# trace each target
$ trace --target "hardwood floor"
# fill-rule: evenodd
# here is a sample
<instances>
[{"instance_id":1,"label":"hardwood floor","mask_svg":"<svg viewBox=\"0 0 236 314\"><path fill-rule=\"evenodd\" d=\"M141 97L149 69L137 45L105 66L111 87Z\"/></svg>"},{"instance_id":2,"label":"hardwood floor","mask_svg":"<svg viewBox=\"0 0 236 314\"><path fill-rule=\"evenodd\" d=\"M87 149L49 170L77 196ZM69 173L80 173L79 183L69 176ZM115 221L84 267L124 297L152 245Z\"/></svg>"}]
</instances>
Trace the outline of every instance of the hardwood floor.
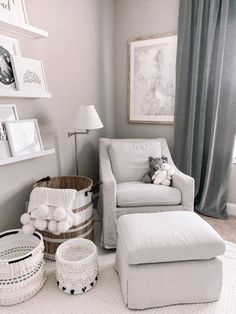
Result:
<instances>
[{"instance_id":1,"label":"hardwood floor","mask_svg":"<svg viewBox=\"0 0 236 314\"><path fill-rule=\"evenodd\" d=\"M230 217L226 220L222 220L209 217L202 215L200 215L203 219L209 223L221 236L223 239L234 243L236 244L236 216L228 216Z\"/></svg>"}]
</instances>

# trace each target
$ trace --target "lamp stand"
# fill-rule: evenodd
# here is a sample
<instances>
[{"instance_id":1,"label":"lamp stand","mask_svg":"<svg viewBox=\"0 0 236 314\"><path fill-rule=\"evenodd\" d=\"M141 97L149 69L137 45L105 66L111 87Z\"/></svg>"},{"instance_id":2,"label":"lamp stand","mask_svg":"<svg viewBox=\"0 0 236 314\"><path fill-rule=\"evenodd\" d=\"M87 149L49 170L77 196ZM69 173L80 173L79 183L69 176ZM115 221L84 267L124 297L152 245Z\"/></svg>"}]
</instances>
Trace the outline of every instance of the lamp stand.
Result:
<instances>
[{"instance_id":1,"label":"lamp stand","mask_svg":"<svg viewBox=\"0 0 236 314\"><path fill-rule=\"evenodd\" d=\"M68 137L70 137L74 135L75 152L75 156L76 170L76 176L80 175L79 174L78 163L78 148L77 139L77 135L81 134L85 134L87 135L89 134L89 130L85 130L85 131L78 132L76 131L72 132L68 132Z\"/></svg>"}]
</instances>

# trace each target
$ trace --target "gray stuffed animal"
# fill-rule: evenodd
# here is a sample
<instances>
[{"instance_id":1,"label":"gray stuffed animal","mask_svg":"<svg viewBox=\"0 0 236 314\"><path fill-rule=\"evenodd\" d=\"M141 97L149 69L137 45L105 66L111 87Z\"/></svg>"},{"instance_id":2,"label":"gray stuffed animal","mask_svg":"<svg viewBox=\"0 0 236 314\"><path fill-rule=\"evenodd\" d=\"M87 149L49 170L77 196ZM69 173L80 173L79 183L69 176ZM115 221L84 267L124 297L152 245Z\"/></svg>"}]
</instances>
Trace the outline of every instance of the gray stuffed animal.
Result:
<instances>
[{"instance_id":1,"label":"gray stuffed animal","mask_svg":"<svg viewBox=\"0 0 236 314\"><path fill-rule=\"evenodd\" d=\"M161 167L163 163L167 163L168 161L167 157L163 156L160 158L158 157L154 158L150 156L148 159L149 161L149 169L144 175L142 181L144 183L152 183L152 177L156 171L158 171Z\"/></svg>"}]
</instances>

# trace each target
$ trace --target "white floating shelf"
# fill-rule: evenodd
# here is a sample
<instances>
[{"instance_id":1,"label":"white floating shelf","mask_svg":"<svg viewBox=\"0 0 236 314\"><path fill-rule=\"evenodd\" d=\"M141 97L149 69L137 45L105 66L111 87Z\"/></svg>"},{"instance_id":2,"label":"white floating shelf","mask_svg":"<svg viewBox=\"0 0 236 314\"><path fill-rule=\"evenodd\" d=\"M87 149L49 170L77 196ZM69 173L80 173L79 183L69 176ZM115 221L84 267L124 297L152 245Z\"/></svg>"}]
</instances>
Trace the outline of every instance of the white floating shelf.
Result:
<instances>
[{"instance_id":1,"label":"white floating shelf","mask_svg":"<svg viewBox=\"0 0 236 314\"><path fill-rule=\"evenodd\" d=\"M33 39L44 38L48 37L48 32L30 25L28 24L13 24L7 21L1 20L0 21L0 28L7 31L29 38Z\"/></svg>"},{"instance_id":2,"label":"white floating shelf","mask_svg":"<svg viewBox=\"0 0 236 314\"><path fill-rule=\"evenodd\" d=\"M48 155L53 154L55 154L55 149L53 148L49 149L45 149L44 151L32 153L25 155L15 157L11 157L4 159L0 159L0 166L18 162L25 160L31 159Z\"/></svg>"},{"instance_id":3,"label":"white floating shelf","mask_svg":"<svg viewBox=\"0 0 236 314\"><path fill-rule=\"evenodd\" d=\"M7 89L0 91L0 97L4 97L19 98L51 98L51 93L40 93L26 92L18 91Z\"/></svg>"}]
</instances>

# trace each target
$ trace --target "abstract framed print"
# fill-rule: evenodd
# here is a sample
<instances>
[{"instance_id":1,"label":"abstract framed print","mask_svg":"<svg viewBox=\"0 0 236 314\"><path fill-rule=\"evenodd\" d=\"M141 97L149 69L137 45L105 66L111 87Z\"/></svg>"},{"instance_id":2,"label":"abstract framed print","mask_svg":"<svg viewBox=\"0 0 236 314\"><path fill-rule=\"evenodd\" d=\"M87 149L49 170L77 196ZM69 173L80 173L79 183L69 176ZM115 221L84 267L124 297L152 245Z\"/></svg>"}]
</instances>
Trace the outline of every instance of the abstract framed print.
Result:
<instances>
[{"instance_id":1,"label":"abstract framed print","mask_svg":"<svg viewBox=\"0 0 236 314\"><path fill-rule=\"evenodd\" d=\"M168 124L172 124L174 120L175 85L175 74L177 43L177 38L176 33L162 36L131 40L129 43L129 66L128 101L129 123L145 123Z\"/></svg>"}]
</instances>

